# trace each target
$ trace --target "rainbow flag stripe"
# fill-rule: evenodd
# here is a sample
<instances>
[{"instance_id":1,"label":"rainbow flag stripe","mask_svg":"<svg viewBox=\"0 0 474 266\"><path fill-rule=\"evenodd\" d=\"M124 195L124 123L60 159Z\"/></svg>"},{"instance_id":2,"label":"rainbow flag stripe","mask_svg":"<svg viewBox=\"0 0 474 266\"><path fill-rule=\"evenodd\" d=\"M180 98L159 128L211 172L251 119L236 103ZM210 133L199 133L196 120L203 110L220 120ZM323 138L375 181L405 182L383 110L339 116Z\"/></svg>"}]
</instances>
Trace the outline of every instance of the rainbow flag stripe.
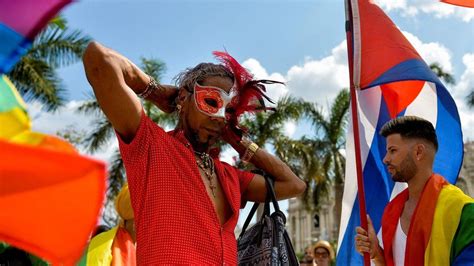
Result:
<instances>
[{"instance_id":1,"label":"rainbow flag stripe","mask_svg":"<svg viewBox=\"0 0 474 266\"><path fill-rule=\"evenodd\" d=\"M8 0L0 0L0 74L4 73L8 73L15 64L28 50L31 46L34 38L49 21L65 6L71 2L71 0L20 0L16 1Z\"/></svg>"},{"instance_id":2,"label":"rainbow flag stripe","mask_svg":"<svg viewBox=\"0 0 474 266\"><path fill-rule=\"evenodd\" d=\"M426 184L412 218L408 234L405 258L405 265L473 265L474 261L474 215L474 199L466 195L458 188L450 184L442 177L438 175L433 175ZM392 243L396 228L405 203L408 198L408 190L404 190L388 204L383 216L382 227L382 233L386 265L393 265Z\"/></svg>"}]
</instances>

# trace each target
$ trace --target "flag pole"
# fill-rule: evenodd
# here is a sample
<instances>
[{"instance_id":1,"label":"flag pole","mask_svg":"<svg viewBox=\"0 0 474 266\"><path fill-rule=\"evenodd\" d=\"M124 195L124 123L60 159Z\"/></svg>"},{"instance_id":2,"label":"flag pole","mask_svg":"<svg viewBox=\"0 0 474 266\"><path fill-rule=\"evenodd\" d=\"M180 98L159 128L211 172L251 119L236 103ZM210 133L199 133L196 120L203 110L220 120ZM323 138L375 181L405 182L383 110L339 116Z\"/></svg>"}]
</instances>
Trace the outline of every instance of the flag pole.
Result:
<instances>
[{"instance_id":1,"label":"flag pole","mask_svg":"<svg viewBox=\"0 0 474 266\"><path fill-rule=\"evenodd\" d=\"M357 97L356 90L359 84L354 84L354 61L353 54L354 56L353 46L358 44L353 43L353 23L352 6L349 0L345 0L346 18L346 40L348 55L350 82L350 88L351 110L354 141L356 165L356 169L358 189L358 194L360 215L361 225L363 229L367 231L368 226L366 212L365 194L364 192L363 175L360 151L359 123L357 103ZM364 266L370 266L370 253L364 253Z\"/></svg>"}]
</instances>

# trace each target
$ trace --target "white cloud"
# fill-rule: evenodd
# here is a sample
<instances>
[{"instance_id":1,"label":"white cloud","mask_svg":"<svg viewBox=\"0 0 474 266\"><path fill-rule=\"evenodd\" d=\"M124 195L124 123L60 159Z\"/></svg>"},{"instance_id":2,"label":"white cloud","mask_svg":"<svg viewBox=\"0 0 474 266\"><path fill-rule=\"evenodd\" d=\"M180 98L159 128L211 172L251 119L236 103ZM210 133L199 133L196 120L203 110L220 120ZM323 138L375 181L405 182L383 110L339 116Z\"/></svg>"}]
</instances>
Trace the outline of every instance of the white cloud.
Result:
<instances>
[{"instance_id":1,"label":"white cloud","mask_svg":"<svg viewBox=\"0 0 474 266\"><path fill-rule=\"evenodd\" d=\"M295 121L287 121L284 125L284 132L286 136L291 137L292 137L296 130L296 125Z\"/></svg>"},{"instance_id":2,"label":"white cloud","mask_svg":"<svg viewBox=\"0 0 474 266\"><path fill-rule=\"evenodd\" d=\"M423 43L419 38L412 34L403 30L402 32L404 35L414 47L418 52L428 65L432 63L439 63L445 72L453 73L453 66L451 60L451 52L443 45L437 42Z\"/></svg>"},{"instance_id":3,"label":"white cloud","mask_svg":"<svg viewBox=\"0 0 474 266\"><path fill-rule=\"evenodd\" d=\"M244 61L242 65L246 68L254 75L256 79L266 79L278 81L282 82L286 82L286 80L280 73L276 73L268 74L267 70L261 65L259 61L253 58L251 58ZM276 102L280 98L288 93L288 89L286 86L278 84L271 84L266 86L267 90L267 94L270 98Z\"/></svg>"},{"instance_id":4,"label":"white cloud","mask_svg":"<svg viewBox=\"0 0 474 266\"><path fill-rule=\"evenodd\" d=\"M79 132L89 133L92 128L92 121L98 118L98 117L91 115L85 115L76 112L77 108L84 102L80 101L71 101L54 112L47 112L42 109L42 104L38 102L31 102L27 104L28 109L28 113L32 121L32 130L35 131L48 134L55 135L60 131L70 128L77 130ZM92 155L88 154L83 147L77 147L80 153L84 155L91 156L97 159L108 161L108 160L118 146L117 140L113 137L108 145L105 145L105 148Z\"/></svg>"},{"instance_id":5,"label":"white cloud","mask_svg":"<svg viewBox=\"0 0 474 266\"><path fill-rule=\"evenodd\" d=\"M474 9L461 7L443 3L437 0L375 0L376 3L387 12L394 11L399 11L402 15L407 16L415 16L421 13L431 14L437 18L442 18L455 17L460 19L466 22L470 22L474 17Z\"/></svg>"},{"instance_id":6,"label":"white cloud","mask_svg":"<svg viewBox=\"0 0 474 266\"><path fill-rule=\"evenodd\" d=\"M255 59L250 59L246 61L246 67L259 78L268 78L269 76L280 77L287 82L288 93L294 96L301 97L308 101L315 102L325 108L330 104L341 88L348 87L349 83L347 60L346 43L344 41L332 49L331 54L321 59L305 58L304 63L292 66L285 74L275 73L269 75L263 66ZM466 106L465 99L467 95L474 87L474 54L466 54L463 58L463 62L466 68L457 85L453 87L448 88L456 102L460 113L465 139L474 140L474 120L473 109L470 109ZM454 74L451 51L443 45L437 42L424 42L414 35L408 32L402 31L405 36L420 54L427 64L438 63L446 72ZM296 130L292 124L285 124L285 131L290 137ZM392 1L393 6L403 5L404 2Z\"/></svg>"},{"instance_id":7,"label":"white cloud","mask_svg":"<svg viewBox=\"0 0 474 266\"><path fill-rule=\"evenodd\" d=\"M463 128L464 138L467 140L474 140L474 108L469 108L466 103L466 96L472 91L474 91L474 53L468 53L463 56L463 62L466 68L456 86L452 89L452 94L456 101L461 119L461 121Z\"/></svg>"}]
</instances>

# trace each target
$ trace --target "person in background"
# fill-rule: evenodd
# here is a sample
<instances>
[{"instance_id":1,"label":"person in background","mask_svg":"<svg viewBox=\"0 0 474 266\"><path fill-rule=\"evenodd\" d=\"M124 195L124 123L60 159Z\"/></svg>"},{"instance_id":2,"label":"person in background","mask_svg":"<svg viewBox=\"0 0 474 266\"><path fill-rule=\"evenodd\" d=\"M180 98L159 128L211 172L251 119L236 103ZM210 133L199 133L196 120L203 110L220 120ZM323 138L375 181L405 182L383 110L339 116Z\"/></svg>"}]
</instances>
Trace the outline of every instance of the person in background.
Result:
<instances>
[{"instance_id":1,"label":"person in background","mask_svg":"<svg viewBox=\"0 0 474 266\"><path fill-rule=\"evenodd\" d=\"M92 238L89 244L85 255L77 265L81 266L87 265L88 266L107 266L111 265L116 266L124 265L131 266L136 265L136 236L134 220L134 215L130 200L130 195L128 185L125 184L116 198L115 203L116 210L119 216L119 222L118 226L97 235Z\"/></svg>"},{"instance_id":2,"label":"person in background","mask_svg":"<svg viewBox=\"0 0 474 266\"><path fill-rule=\"evenodd\" d=\"M324 240L319 240L321 241L316 242L314 246L313 247L313 256L314 260L313 261L314 265L321 266L327 266L331 265L331 263L335 256L335 253L333 248L329 242Z\"/></svg>"}]
</instances>

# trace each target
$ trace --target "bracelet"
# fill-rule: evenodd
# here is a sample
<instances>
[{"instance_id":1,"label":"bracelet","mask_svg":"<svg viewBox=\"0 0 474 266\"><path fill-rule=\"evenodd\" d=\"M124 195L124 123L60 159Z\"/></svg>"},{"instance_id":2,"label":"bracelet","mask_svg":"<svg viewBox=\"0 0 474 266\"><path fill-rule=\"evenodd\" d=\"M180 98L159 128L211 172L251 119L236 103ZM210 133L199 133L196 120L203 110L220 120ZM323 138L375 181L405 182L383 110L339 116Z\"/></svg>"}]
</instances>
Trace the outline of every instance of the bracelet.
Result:
<instances>
[{"instance_id":1,"label":"bracelet","mask_svg":"<svg viewBox=\"0 0 474 266\"><path fill-rule=\"evenodd\" d=\"M155 90L159 88L159 84L152 78L154 77L149 76L150 80L146 87L144 91L136 95L139 97L145 99L152 94Z\"/></svg>"},{"instance_id":2,"label":"bracelet","mask_svg":"<svg viewBox=\"0 0 474 266\"><path fill-rule=\"evenodd\" d=\"M241 158L241 160L245 163L251 162L250 161L251 159L259 148L259 146L255 143L253 142L249 139L245 137L244 136L240 142L246 149L244 153Z\"/></svg>"}]
</instances>

